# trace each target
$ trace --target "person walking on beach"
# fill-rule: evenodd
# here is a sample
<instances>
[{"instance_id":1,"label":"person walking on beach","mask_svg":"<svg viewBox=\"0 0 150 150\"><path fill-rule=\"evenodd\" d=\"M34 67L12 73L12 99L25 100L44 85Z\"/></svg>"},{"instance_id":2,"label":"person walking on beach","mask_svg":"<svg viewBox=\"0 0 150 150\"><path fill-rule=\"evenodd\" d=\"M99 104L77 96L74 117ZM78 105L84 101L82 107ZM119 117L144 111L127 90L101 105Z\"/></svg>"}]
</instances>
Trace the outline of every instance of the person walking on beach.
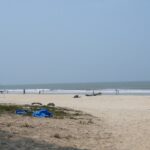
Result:
<instances>
[{"instance_id":1,"label":"person walking on beach","mask_svg":"<svg viewBox=\"0 0 150 150\"><path fill-rule=\"evenodd\" d=\"M23 93L24 95L26 92L24 88Z\"/></svg>"}]
</instances>

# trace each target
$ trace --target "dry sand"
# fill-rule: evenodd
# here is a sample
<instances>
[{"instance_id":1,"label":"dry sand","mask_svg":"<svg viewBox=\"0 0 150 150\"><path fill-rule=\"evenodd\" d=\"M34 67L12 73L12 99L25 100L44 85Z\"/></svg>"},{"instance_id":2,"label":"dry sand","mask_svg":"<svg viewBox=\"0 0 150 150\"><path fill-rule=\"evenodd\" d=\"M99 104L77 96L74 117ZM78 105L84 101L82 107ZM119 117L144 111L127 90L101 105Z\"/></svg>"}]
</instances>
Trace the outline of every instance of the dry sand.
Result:
<instances>
[{"instance_id":1,"label":"dry sand","mask_svg":"<svg viewBox=\"0 0 150 150\"><path fill-rule=\"evenodd\" d=\"M0 103L7 103L26 104L30 104L33 102L40 102L44 104L51 102L55 103L57 106L73 108L74 109L83 111L91 114L99 118L100 121L93 119L96 124L83 128L82 128L76 124L73 125L78 127L78 131L80 130L80 132L76 132L80 137L77 143L72 144L74 140L71 140L69 146L73 147L76 146L77 148L99 150L150 150L150 96L104 96L88 97L82 96L78 99L74 99L72 95L0 95ZM90 131L89 136L85 136L79 135L83 129L86 129L86 131ZM68 126L70 133L72 128ZM62 126L65 127L65 123L62 123ZM73 134L76 133L72 130ZM86 142L90 144L85 144ZM67 133L69 134L69 130Z\"/></svg>"}]
</instances>

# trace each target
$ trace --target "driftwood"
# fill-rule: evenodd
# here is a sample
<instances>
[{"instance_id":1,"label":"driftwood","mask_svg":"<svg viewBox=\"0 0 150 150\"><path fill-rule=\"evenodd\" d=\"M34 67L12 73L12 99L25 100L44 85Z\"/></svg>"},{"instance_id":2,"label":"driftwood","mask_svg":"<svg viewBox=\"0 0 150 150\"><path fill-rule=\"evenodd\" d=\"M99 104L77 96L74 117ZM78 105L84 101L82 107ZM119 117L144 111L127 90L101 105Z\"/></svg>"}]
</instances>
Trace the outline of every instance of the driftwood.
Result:
<instances>
[{"instance_id":1,"label":"driftwood","mask_svg":"<svg viewBox=\"0 0 150 150\"><path fill-rule=\"evenodd\" d=\"M98 93L94 93L93 97L94 96L101 95L103 94L100 92Z\"/></svg>"},{"instance_id":2,"label":"driftwood","mask_svg":"<svg viewBox=\"0 0 150 150\"><path fill-rule=\"evenodd\" d=\"M55 104L53 103L48 103L47 106L50 106L55 107Z\"/></svg>"},{"instance_id":3,"label":"driftwood","mask_svg":"<svg viewBox=\"0 0 150 150\"><path fill-rule=\"evenodd\" d=\"M90 94L86 94L86 96L97 96L103 94L101 92L97 93L92 92L94 93Z\"/></svg>"},{"instance_id":4,"label":"driftwood","mask_svg":"<svg viewBox=\"0 0 150 150\"><path fill-rule=\"evenodd\" d=\"M42 106L42 103L38 102L34 102L33 101L32 106Z\"/></svg>"},{"instance_id":5,"label":"driftwood","mask_svg":"<svg viewBox=\"0 0 150 150\"><path fill-rule=\"evenodd\" d=\"M80 96L79 95L75 95L74 98L80 98Z\"/></svg>"}]
</instances>

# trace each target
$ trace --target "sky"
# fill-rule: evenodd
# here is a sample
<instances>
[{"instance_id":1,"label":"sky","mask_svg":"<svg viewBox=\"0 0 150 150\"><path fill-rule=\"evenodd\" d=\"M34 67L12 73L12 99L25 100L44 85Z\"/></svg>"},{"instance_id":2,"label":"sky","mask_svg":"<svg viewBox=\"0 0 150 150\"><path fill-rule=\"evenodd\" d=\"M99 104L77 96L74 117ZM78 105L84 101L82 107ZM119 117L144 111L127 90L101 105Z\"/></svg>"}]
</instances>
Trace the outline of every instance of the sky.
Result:
<instances>
[{"instance_id":1,"label":"sky","mask_svg":"<svg viewBox=\"0 0 150 150\"><path fill-rule=\"evenodd\" d=\"M150 18L150 0L1 0L0 5L0 84L12 84L45 83L96 82L108 82L131 81L150 81Z\"/></svg>"}]
</instances>

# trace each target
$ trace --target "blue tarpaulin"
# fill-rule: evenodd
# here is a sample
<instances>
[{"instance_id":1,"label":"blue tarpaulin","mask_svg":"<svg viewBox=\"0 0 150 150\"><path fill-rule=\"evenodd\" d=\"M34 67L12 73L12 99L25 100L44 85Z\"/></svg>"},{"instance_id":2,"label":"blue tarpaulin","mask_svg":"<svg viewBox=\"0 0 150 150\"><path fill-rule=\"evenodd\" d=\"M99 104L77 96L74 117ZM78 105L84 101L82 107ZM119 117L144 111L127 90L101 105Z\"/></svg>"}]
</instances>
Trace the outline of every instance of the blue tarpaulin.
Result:
<instances>
[{"instance_id":1,"label":"blue tarpaulin","mask_svg":"<svg viewBox=\"0 0 150 150\"><path fill-rule=\"evenodd\" d=\"M27 114L27 110L17 109L16 112L16 114L20 115L24 115Z\"/></svg>"},{"instance_id":2,"label":"blue tarpaulin","mask_svg":"<svg viewBox=\"0 0 150 150\"><path fill-rule=\"evenodd\" d=\"M40 110L33 112L32 115L34 117L42 118L45 117L53 117L53 113L48 111L47 109L40 109Z\"/></svg>"}]
</instances>

